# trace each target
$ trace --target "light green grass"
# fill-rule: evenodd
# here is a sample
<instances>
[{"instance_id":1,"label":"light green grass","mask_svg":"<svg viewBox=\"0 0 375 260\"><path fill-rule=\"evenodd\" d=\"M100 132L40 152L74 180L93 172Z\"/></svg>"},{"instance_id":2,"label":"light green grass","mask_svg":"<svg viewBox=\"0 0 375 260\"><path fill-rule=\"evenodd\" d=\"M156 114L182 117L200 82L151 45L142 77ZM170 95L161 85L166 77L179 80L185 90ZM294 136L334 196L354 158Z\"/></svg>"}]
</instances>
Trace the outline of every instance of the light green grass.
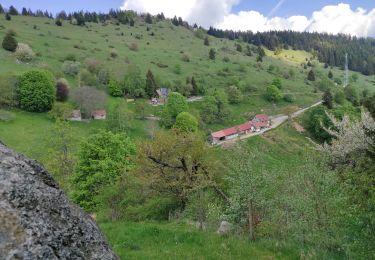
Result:
<instances>
[{"instance_id":1,"label":"light green grass","mask_svg":"<svg viewBox=\"0 0 375 260\"><path fill-rule=\"evenodd\" d=\"M115 222L113 223L100 223L100 226L106 235L116 253L123 259L214 259L234 259L298 259L296 252L284 249L274 250L270 248L270 244L253 242L253 243L242 237L234 238L236 237L224 238L214 233L202 232L184 224L168 223L139 223Z\"/></svg>"}]
</instances>

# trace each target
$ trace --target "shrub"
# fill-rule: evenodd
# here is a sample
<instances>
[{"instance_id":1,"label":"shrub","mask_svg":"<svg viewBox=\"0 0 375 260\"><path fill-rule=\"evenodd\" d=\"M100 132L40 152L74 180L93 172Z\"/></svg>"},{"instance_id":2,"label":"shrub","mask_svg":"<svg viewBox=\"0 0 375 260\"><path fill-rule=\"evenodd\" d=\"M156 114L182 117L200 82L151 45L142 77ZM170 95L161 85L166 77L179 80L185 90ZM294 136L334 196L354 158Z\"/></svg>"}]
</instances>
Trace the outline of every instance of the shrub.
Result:
<instances>
[{"instance_id":1,"label":"shrub","mask_svg":"<svg viewBox=\"0 0 375 260\"><path fill-rule=\"evenodd\" d=\"M182 57L182 61L186 62L190 62L190 56L186 54L185 53Z\"/></svg>"},{"instance_id":2,"label":"shrub","mask_svg":"<svg viewBox=\"0 0 375 260\"><path fill-rule=\"evenodd\" d=\"M223 59L223 62L227 62L226 63L230 61L229 57L225 56Z\"/></svg>"},{"instance_id":3,"label":"shrub","mask_svg":"<svg viewBox=\"0 0 375 260\"><path fill-rule=\"evenodd\" d=\"M19 43L17 48L15 52L15 55L18 60L22 62L29 62L33 60L35 56L35 54L32 50L29 45L23 43Z\"/></svg>"},{"instance_id":4,"label":"shrub","mask_svg":"<svg viewBox=\"0 0 375 260\"><path fill-rule=\"evenodd\" d=\"M89 70L83 69L80 73L80 79L83 84L87 86L97 86L99 85L99 81L97 77L93 74L88 71Z\"/></svg>"},{"instance_id":5,"label":"shrub","mask_svg":"<svg viewBox=\"0 0 375 260\"><path fill-rule=\"evenodd\" d=\"M283 98L284 100L285 101L289 103L291 103L295 102L295 97L291 94L285 94Z\"/></svg>"},{"instance_id":6,"label":"shrub","mask_svg":"<svg viewBox=\"0 0 375 260\"><path fill-rule=\"evenodd\" d=\"M212 47L209 52L209 59L214 60L215 60L216 56L216 52Z\"/></svg>"},{"instance_id":7,"label":"shrub","mask_svg":"<svg viewBox=\"0 0 375 260\"><path fill-rule=\"evenodd\" d=\"M113 59L118 57L118 53L114 48L113 50L111 50L110 55L111 59L112 57Z\"/></svg>"},{"instance_id":8,"label":"shrub","mask_svg":"<svg viewBox=\"0 0 375 260\"><path fill-rule=\"evenodd\" d=\"M56 25L58 26L62 26L62 22L61 19L57 19L55 22Z\"/></svg>"},{"instance_id":9,"label":"shrub","mask_svg":"<svg viewBox=\"0 0 375 260\"><path fill-rule=\"evenodd\" d=\"M81 63L80 62L76 62L67 60L65 61L64 62L62 68L63 72L68 75L73 76L77 75L80 71L81 67Z\"/></svg>"},{"instance_id":10,"label":"shrub","mask_svg":"<svg viewBox=\"0 0 375 260\"><path fill-rule=\"evenodd\" d=\"M64 57L63 61L77 61L77 58L75 54L68 54Z\"/></svg>"},{"instance_id":11,"label":"shrub","mask_svg":"<svg viewBox=\"0 0 375 260\"><path fill-rule=\"evenodd\" d=\"M73 106L69 103L66 103L56 102L48 113L48 117L53 120L58 120L58 119L62 120L66 120L70 118L71 115L73 110Z\"/></svg>"},{"instance_id":12,"label":"shrub","mask_svg":"<svg viewBox=\"0 0 375 260\"><path fill-rule=\"evenodd\" d=\"M86 66L87 70L94 74L97 74L98 73L100 69L102 64L101 63L100 61L92 58L86 60Z\"/></svg>"},{"instance_id":13,"label":"shrub","mask_svg":"<svg viewBox=\"0 0 375 260\"><path fill-rule=\"evenodd\" d=\"M55 100L55 81L53 75L48 71L37 70L33 70L23 74L20 78L19 83L19 92L20 104L21 108L27 111L34 112L43 112L47 111L51 109Z\"/></svg>"},{"instance_id":14,"label":"shrub","mask_svg":"<svg viewBox=\"0 0 375 260\"><path fill-rule=\"evenodd\" d=\"M100 69L98 73L98 78L99 82L103 85L107 85L109 82L109 73L108 71L104 69Z\"/></svg>"},{"instance_id":15,"label":"shrub","mask_svg":"<svg viewBox=\"0 0 375 260\"><path fill-rule=\"evenodd\" d=\"M181 74L181 65L180 64L176 64L174 68L174 73L178 75Z\"/></svg>"},{"instance_id":16,"label":"shrub","mask_svg":"<svg viewBox=\"0 0 375 260\"><path fill-rule=\"evenodd\" d=\"M338 104L343 105L345 102L345 98L346 100L345 94L342 90L338 90L335 94L334 97L334 101Z\"/></svg>"},{"instance_id":17,"label":"shrub","mask_svg":"<svg viewBox=\"0 0 375 260\"><path fill-rule=\"evenodd\" d=\"M271 85L273 85L277 87L278 89L282 89L282 83L280 78L276 78L272 81Z\"/></svg>"},{"instance_id":18,"label":"shrub","mask_svg":"<svg viewBox=\"0 0 375 260\"><path fill-rule=\"evenodd\" d=\"M109 82L108 87L108 91L110 95L115 97L119 97L123 96L123 92L121 87L119 83L115 80L111 79Z\"/></svg>"},{"instance_id":19,"label":"shrub","mask_svg":"<svg viewBox=\"0 0 375 260\"><path fill-rule=\"evenodd\" d=\"M69 93L69 85L67 80L63 78L59 78L61 79L57 80L56 89L56 99L59 101L66 101L68 97Z\"/></svg>"},{"instance_id":20,"label":"shrub","mask_svg":"<svg viewBox=\"0 0 375 260\"><path fill-rule=\"evenodd\" d=\"M138 44L136 43L131 43L129 47L130 50L134 51L138 51Z\"/></svg>"},{"instance_id":21,"label":"shrub","mask_svg":"<svg viewBox=\"0 0 375 260\"><path fill-rule=\"evenodd\" d=\"M278 87L273 85L271 85L267 87L266 93L266 97L269 101L274 102L278 102L281 98L282 100L282 94Z\"/></svg>"},{"instance_id":22,"label":"shrub","mask_svg":"<svg viewBox=\"0 0 375 260\"><path fill-rule=\"evenodd\" d=\"M5 19L8 21L12 20L11 19L11 15L8 13L5 14Z\"/></svg>"},{"instance_id":23,"label":"shrub","mask_svg":"<svg viewBox=\"0 0 375 260\"><path fill-rule=\"evenodd\" d=\"M16 49L18 45L18 43L16 39L14 38L13 34L9 31L5 36L2 43L2 46L5 50L14 52Z\"/></svg>"},{"instance_id":24,"label":"shrub","mask_svg":"<svg viewBox=\"0 0 375 260\"><path fill-rule=\"evenodd\" d=\"M235 86L230 86L227 92L228 97L228 101L232 104L236 104L240 103L243 97L241 91Z\"/></svg>"}]
</instances>

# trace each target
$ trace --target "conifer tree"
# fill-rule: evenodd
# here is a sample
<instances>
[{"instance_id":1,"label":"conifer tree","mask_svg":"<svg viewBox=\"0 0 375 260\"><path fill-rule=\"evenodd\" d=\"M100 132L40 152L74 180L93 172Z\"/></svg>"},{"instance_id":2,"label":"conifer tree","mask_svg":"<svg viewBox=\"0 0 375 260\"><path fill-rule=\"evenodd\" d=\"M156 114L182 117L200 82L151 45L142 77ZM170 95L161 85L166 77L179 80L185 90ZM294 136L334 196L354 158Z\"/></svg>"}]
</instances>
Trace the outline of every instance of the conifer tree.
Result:
<instances>
[{"instance_id":1,"label":"conifer tree","mask_svg":"<svg viewBox=\"0 0 375 260\"><path fill-rule=\"evenodd\" d=\"M146 82L145 91L148 97L151 98L155 96L156 94L156 82L154 78L154 76L151 71L152 70L148 70L148 72L146 76Z\"/></svg>"}]
</instances>

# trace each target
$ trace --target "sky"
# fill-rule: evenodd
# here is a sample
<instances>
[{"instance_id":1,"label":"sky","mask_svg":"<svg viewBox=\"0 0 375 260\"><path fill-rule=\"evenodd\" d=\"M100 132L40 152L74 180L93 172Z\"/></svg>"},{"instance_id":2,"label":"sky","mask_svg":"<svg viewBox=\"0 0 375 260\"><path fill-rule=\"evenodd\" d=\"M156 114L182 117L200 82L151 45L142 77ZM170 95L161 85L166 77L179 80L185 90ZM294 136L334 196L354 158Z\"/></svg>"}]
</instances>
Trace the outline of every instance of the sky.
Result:
<instances>
[{"instance_id":1,"label":"sky","mask_svg":"<svg viewBox=\"0 0 375 260\"><path fill-rule=\"evenodd\" d=\"M223 29L260 31L279 30L312 31L334 33L332 34L342 33L365 37L368 36L375 37L375 0L248 0L130 0L83 0L77 1L69 0L65 1L57 0L20 0L16 1L0 0L1 4L5 7L13 5L20 9L24 6L33 9L49 10L54 14L62 10L70 11L83 10L107 12L110 8L116 9L120 8L155 14L162 12L168 17L179 16L191 23L195 23L207 28L211 26Z\"/></svg>"}]
</instances>

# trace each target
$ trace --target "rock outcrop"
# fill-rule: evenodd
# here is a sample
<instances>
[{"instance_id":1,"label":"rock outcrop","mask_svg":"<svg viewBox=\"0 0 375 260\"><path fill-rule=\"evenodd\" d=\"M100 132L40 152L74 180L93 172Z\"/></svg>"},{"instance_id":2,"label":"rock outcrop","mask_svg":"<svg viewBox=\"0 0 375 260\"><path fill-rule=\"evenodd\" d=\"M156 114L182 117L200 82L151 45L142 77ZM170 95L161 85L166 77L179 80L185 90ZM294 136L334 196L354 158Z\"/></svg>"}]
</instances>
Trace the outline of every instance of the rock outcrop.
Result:
<instances>
[{"instance_id":1,"label":"rock outcrop","mask_svg":"<svg viewBox=\"0 0 375 260\"><path fill-rule=\"evenodd\" d=\"M108 244L94 221L78 207L69 201L64 193L49 174L36 162L16 153L0 143L0 259L104 259L118 259Z\"/></svg>"}]
</instances>

